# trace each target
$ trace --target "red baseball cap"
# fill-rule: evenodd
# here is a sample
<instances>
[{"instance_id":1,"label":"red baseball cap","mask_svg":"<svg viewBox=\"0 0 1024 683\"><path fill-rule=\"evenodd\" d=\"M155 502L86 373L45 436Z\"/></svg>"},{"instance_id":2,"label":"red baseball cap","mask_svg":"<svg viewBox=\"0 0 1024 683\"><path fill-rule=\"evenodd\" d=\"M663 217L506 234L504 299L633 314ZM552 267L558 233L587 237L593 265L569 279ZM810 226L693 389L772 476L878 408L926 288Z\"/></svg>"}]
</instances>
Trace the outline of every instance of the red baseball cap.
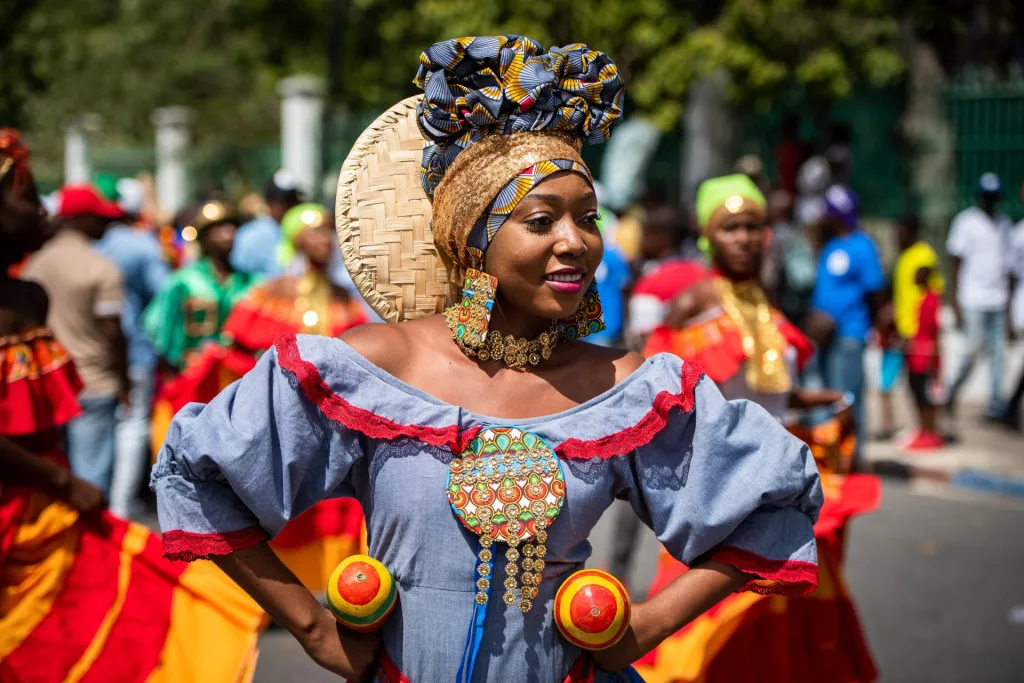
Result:
<instances>
[{"instance_id":1,"label":"red baseball cap","mask_svg":"<svg viewBox=\"0 0 1024 683\"><path fill-rule=\"evenodd\" d=\"M61 189L58 202L57 215L61 217L94 216L111 219L117 219L123 217L124 213L117 204L102 197L97 189L89 185L68 185Z\"/></svg>"}]
</instances>

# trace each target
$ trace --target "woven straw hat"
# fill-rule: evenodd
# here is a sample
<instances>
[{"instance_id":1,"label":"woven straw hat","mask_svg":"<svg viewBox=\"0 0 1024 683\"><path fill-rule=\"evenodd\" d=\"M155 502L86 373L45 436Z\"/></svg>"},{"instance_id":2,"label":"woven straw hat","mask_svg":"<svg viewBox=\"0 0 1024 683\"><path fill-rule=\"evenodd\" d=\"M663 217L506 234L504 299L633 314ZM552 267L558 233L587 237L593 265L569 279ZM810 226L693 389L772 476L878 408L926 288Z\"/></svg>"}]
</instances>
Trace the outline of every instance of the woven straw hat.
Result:
<instances>
[{"instance_id":1,"label":"woven straw hat","mask_svg":"<svg viewBox=\"0 0 1024 683\"><path fill-rule=\"evenodd\" d=\"M389 323L427 316L444 311L449 291L447 271L436 251L430 225L431 204L420 184L420 170L424 139L417 128L416 107L422 96L412 96L394 105L377 118L358 138L341 168L336 197L336 226L344 262L356 286L373 310Z\"/></svg>"}]
</instances>

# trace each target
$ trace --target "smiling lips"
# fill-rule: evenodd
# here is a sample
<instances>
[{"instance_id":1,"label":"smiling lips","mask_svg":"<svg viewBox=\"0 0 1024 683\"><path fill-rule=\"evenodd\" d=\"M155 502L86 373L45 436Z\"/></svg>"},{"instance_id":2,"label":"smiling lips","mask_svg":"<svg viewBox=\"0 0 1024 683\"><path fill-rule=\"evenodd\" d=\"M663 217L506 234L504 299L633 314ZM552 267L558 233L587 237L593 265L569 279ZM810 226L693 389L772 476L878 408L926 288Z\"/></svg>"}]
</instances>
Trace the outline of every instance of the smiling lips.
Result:
<instances>
[{"instance_id":1,"label":"smiling lips","mask_svg":"<svg viewBox=\"0 0 1024 683\"><path fill-rule=\"evenodd\" d=\"M547 284L560 293L575 293L581 290L585 271L581 269L566 269L545 275L545 280Z\"/></svg>"}]
</instances>

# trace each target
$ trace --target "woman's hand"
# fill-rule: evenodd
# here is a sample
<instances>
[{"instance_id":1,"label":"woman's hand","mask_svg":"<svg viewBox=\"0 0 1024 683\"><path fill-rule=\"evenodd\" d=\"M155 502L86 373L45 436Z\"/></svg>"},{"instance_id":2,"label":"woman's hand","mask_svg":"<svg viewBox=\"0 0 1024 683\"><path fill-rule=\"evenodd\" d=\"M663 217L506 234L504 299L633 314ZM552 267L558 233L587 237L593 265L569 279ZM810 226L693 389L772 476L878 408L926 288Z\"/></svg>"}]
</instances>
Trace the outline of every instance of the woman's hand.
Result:
<instances>
[{"instance_id":1,"label":"woman's hand","mask_svg":"<svg viewBox=\"0 0 1024 683\"><path fill-rule=\"evenodd\" d=\"M68 485L65 499L67 503L82 515L87 517L97 514L106 508L107 503L103 492L97 487L82 479L72 476Z\"/></svg>"},{"instance_id":2,"label":"woman's hand","mask_svg":"<svg viewBox=\"0 0 1024 683\"><path fill-rule=\"evenodd\" d=\"M621 671L655 648L663 641L722 599L739 588L751 578L730 566L709 560L699 563L685 572L647 602L633 604L629 629L617 644L605 650L590 653L591 658L601 669L611 672Z\"/></svg>"},{"instance_id":3,"label":"woman's hand","mask_svg":"<svg viewBox=\"0 0 1024 683\"><path fill-rule=\"evenodd\" d=\"M377 661L377 654L381 644L378 632L364 634L347 630L340 626L328 609L322 609L316 625L307 636L300 638L300 642L307 653L318 665L351 681L362 681L373 668Z\"/></svg>"},{"instance_id":4,"label":"woman's hand","mask_svg":"<svg viewBox=\"0 0 1024 683\"><path fill-rule=\"evenodd\" d=\"M650 617L650 611L645 609L648 603L639 603L632 606L630 625L622 639L612 647L604 650L589 652L590 656L597 666L606 672L615 672L620 671L631 665L660 643L655 634L659 630Z\"/></svg>"},{"instance_id":5,"label":"woman's hand","mask_svg":"<svg viewBox=\"0 0 1024 683\"><path fill-rule=\"evenodd\" d=\"M265 541L250 548L235 551L227 555L216 555L210 558L233 580L264 608L271 617L293 635L312 659L321 666L352 681L362 681L372 669L380 643L378 634L359 634L340 628L332 613L321 605L277 556Z\"/></svg>"}]
</instances>

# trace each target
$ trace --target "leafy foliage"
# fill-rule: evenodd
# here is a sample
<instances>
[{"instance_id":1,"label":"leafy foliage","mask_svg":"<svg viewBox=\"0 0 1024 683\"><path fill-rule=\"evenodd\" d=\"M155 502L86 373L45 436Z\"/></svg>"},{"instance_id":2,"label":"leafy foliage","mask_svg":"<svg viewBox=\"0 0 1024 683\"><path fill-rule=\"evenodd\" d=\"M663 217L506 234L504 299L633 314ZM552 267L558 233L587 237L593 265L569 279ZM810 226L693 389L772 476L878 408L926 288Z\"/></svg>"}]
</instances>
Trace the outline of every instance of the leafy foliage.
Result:
<instances>
[{"instance_id":1,"label":"leafy foliage","mask_svg":"<svg viewBox=\"0 0 1024 683\"><path fill-rule=\"evenodd\" d=\"M378 110L415 91L410 82L420 50L431 42L456 35L521 33L550 45L582 41L613 56L627 80L631 104L667 127L676 123L691 83L721 68L729 72L732 96L763 108L783 89L799 82L824 98L845 98L859 82L882 86L900 77L903 65L895 49L897 23L886 0L726 0L717 4L687 0L548 0L541 2L502 0L221 0L5 0L0 18L0 122L51 134L67 117L87 111L102 115L104 139L124 142L151 140L150 114L158 106L185 104L196 110L196 134L200 144L248 144L273 138L277 129L277 79L296 72L324 74L333 7L344 7L339 76L332 95L337 104L352 111Z\"/></svg>"}]
</instances>

